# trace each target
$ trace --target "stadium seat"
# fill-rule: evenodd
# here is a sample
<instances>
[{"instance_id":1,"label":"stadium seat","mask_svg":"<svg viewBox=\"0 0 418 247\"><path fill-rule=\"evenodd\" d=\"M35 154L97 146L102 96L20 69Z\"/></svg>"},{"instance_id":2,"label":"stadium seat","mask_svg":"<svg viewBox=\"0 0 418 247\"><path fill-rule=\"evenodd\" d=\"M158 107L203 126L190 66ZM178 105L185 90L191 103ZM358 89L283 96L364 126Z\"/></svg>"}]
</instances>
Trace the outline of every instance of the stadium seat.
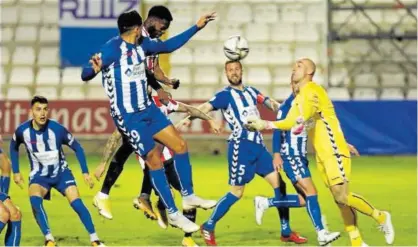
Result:
<instances>
[{"instance_id":1,"label":"stadium seat","mask_svg":"<svg viewBox=\"0 0 418 247\"><path fill-rule=\"evenodd\" d=\"M307 8L307 22L310 23L321 23L321 24L325 23L327 16L325 5L324 7L323 4L316 4L314 5L309 5Z\"/></svg>"},{"instance_id":2,"label":"stadium seat","mask_svg":"<svg viewBox=\"0 0 418 247\"><path fill-rule=\"evenodd\" d=\"M167 31L169 35L169 37L172 37L181 33L188 29L193 25L196 23L192 22L188 22L182 21L184 22L179 22L175 24L177 25L170 25L169 29ZM202 30L200 31L202 31L212 25L208 25ZM193 35L193 39L198 35L199 35L200 30L194 37Z\"/></svg>"},{"instance_id":3,"label":"stadium seat","mask_svg":"<svg viewBox=\"0 0 418 247\"><path fill-rule=\"evenodd\" d=\"M172 67L170 71L170 78L176 78L180 79L180 86L184 84L190 84L192 81L191 72L189 67L187 66L175 66L177 67Z\"/></svg>"},{"instance_id":4,"label":"stadium seat","mask_svg":"<svg viewBox=\"0 0 418 247\"><path fill-rule=\"evenodd\" d=\"M318 64L319 62L318 50L317 50L315 45L311 46L304 46L300 45L295 48L294 59L295 60L303 58L309 58Z\"/></svg>"},{"instance_id":5,"label":"stadium seat","mask_svg":"<svg viewBox=\"0 0 418 247\"><path fill-rule=\"evenodd\" d=\"M277 65L289 65L293 63L293 55L289 44L273 44L275 45L270 45L270 49L268 51L268 57L267 55L268 64Z\"/></svg>"},{"instance_id":6,"label":"stadium seat","mask_svg":"<svg viewBox=\"0 0 418 247\"><path fill-rule=\"evenodd\" d=\"M4 65L8 64L9 62L10 55L9 51L10 50L5 47L1 47L1 64Z\"/></svg>"},{"instance_id":7,"label":"stadium seat","mask_svg":"<svg viewBox=\"0 0 418 247\"><path fill-rule=\"evenodd\" d=\"M56 85L60 84L60 72L58 68L55 68L41 67L38 72L38 74L36 78L36 83L39 85Z\"/></svg>"},{"instance_id":8,"label":"stadium seat","mask_svg":"<svg viewBox=\"0 0 418 247\"><path fill-rule=\"evenodd\" d=\"M9 82L12 85L32 85L32 84L34 80L34 76L33 69L30 67L14 67L11 72L11 76Z\"/></svg>"},{"instance_id":9,"label":"stadium seat","mask_svg":"<svg viewBox=\"0 0 418 247\"><path fill-rule=\"evenodd\" d=\"M59 61L59 52L57 47L41 47L38 57L38 65L45 66L45 65L50 66L59 66L60 62Z\"/></svg>"},{"instance_id":10,"label":"stadium seat","mask_svg":"<svg viewBox=\"0 0 418 247\"><path fill-rule=\"evenodd\" d=\"M337 24L341 24L346 22L347 21L352 23L356 20L356 16L352 16L353 12L352 10L340 10L338 11L333 11L331 15L332 21L333 22Z\"/></svg>"},{"instance_id":11,"label":"stadium seat","mask_svg":"<svg viewBox=\"0 0 418 247\"><path fill-rule=\"evenodd\" d=\"M37 34L38 32L38 28L34 26L18 26L16 29L16 33L15 38L16 42L19 42L32 43L36 41L38 36Z\"/></svg>"},{"instance_id":12,"label":"stadium seat","mask_svg":"<svg viewBox=\"0 0 418 247\"><path fill-rule=\"evenodd\" d=\"M325 81L325 78L324 71L321 67L317 67L315 74L313 78L313 81L320 85L324 85Z\"/></svg>"},{"instance_id":13,"label":"stadium seat","mask_svg":"<svg viewBox=\"0 0 418 247\"><path fill-rule=\"evenodd\" d=\"M87 91L87 99L92 100L108 100L108 98L104 91L103 87L99 85L89 85Z\"/></svg>"},{"instance_id":14,"label":"stadium seat","mask_svg":"<svg viewBox=\"0 0 418 247\"><path fill-rule=\"evenodd\" d=\"M1 6L1 23L4 24L16 24L20 15L19 14L19 10L17 6Z\"/></svg>"},{"instance_id":15,"label":"stadium seat","mask_svg":"<svg viewBox=\"0 0 418 247\"><path fill-rule=\"evenodd\" d=\"M54 100L58 99L57 87L37 87L34 94L46 97L49 100Z\"/></svg>"},{"instance_id":16,"label":"stadium seat","mask_svg":"<svg viewBox=\"0 0 418 247\"><path fill-rule=\"evenodd\" d=\"M210 84L215 85L219 83L220 79L218 71L215 66L210 66L212 67L197 67L194 74L194 84ZM194 96L197 94L193 94Z\"/></svg>"},{"instance_id":17,"label":"stadium seat","mask_svg":"<svg viewBox=\"0 0 418 247\"><path fill-rule=\"evenodd\" d=\"M230 23L223 23L219 25L219 34L218 39L223 42L224 41L230 37L232 36L239 35L243 35L243 32L240 26L242 25L235 23L228 22Z\"/></svg>"},{"instance_id":18,"label":"stadium seat","mask_svg":"<svg viewBox=\"0 0 418 247\"><path fill-rule=\"evenodd\" d=\"M259 68L255 67L250 67L248 70L247 75L248 73L248 82L253 85L270 85L272 81L272 78L268 69L269 68L263 67Z\"/></svg>"},{"instance_id":19,"label":"stadium seat","mask_svg":"<svg viewBox=\"0 0 418 247\"><path fill-rule=\"evenodd\" d=\"M274 77L273 81L275 85L279 85L288 86L290 87L291 77L292 72L292 68L290 66L286 67L277 67L274 71Z\"/></svg>"},{"instance_id":20,"label":"stadium seat","mask_svg":"<svg viewBox=\"0 0 418 247\"><path fill-rule=\"evenodd\" d=\"M194 17L193 13L193 9L194 5L186 2L182 3L177 2L175 3L169 3L168 6L175 22L188 22L197 21L192 18L193 17Z\"/></svg>"},{"instance_id":21,"label":"stadium seat","mask_svg":"<svg viewBox=\"0 0 418 247\"><path fill-rule=\"evenodd\" d=\"M99 86L101 87L101 92L104 94L102 75L100 72L99 74L98 74L91 80L87 82L88 86L94 86L92 87Z\"/></svg>"},{"instance_id":22,"label":"stadium seat","mask_svg":"<svg viewBox=\"0 0 418 247\"><path fill-rule=\"evenodd\" d=\"M348 76L348 72L346 68L336 68L338 69L331 70L329 81L330 85L333 86L346 86L349 84L350 80Z\"/></svg>"},{"instance_id":23,"label":"stadium seat","mask_svg":"<svg viewBox=\"0 0 418 247\"><path fill-rule=\"evenodd\" d=\"M384 87L404 87L405 85L405 74L399 73L382 73L381 76L381 85Z\"/></svg>"},{"instance_id":24,"label":"stadium seat","mask_svg":"<svg viewBox=\"0 0 418 247\"><path fill-rule=\"evenodd\" d=\"M35 62L35 53L33 48L32 47L20 46L22 47L17 46L13 54L12 61L13 64L16 65L28 65L32 66Z\"/></svg>"},{"instance_id":25,"label":"stadium seat","mask_svg":"<svg viewBox=\"0 0 418 247\"><path fill-rule=\"evenodd\" d=\"M262 4L257 4L254 8L254 14L253 18L256 23L274 23L272 24L278 23L279 19L279 13L278 8L276 4L272 4L260 3Z\"/></svg>"},{"instance_id":26,"label":"stadium seat","mask_svg":"<svg viewBox=\"0 0 418 247\"><path fill-rule=\"evenodd\" d=\"M304 23L305 21L305 16L304 9L303 5L293 4L295 5L284 5L281 9L281 18L283 22L288 23Z\"/></svg>"},{"instance_id":27,"label":"stadium seat","mask_svg":"<svg viewBox=\"0 0 418 247\"><path fill-rule=\"evenodd\" d=\"M31 98L31 93L27 87L12 87L7 90L7 99L12 100L18 100L27 99Z\"/></svg>"},{"instance_id":28,"label":"stadium seat","mask_svg":"<svg viewBox=\"0 0 418 247\"><path fill-rule=\"evenodd\" d=\"M264 44L252 44L250 50L250 51L246 59L245 58L245 63L248 64L256 65L259 64L267 64L268 62L269 51L268 46L267 46Z\"/></svg>"},{"instance_id":29,"label":"stadium seat","mask_svg":"<svg viewBox=\"0 0 418 247\"><path fill-rule=\"evenodd\" d=\"M172 93L173 98L180 101L183 100L188 100L192 98L191 95L191 88L189 87L179 87L178 89L174 90L170 90L171 95Z\"/></svg>"},{"instance_id":30,"label":"stadium seat","mask_svg":"<svg viewBox=\"0 0 418 247\"><path fill-rule=\"evenodd\" d=\"M377 94L376 89L372 88L356 88L354 92L353 99L358 100L377 100Z\"/></svg>"},{"instance_id":31,"label":"stadium seat","mask_svg":"<svg viewBox=\"0 0 418 247\"><path fill-rule=\"evenodd\" d=\"M277 42L293 42L295 39L295 34L294 25L292 24L283 24L277 23L279 24L273 24L271 27L270 36L271 34L271 40Z\"/></svg>"},{"instance_id":32,"label":"stadium seat","mask_svg":"<svg viewBox=\"0 0 418 247\"><path fill-rule=\"evenodd\" d=\"M43 0L19 0L21 4L30 5L32 5L36 6L41 4Z\"/></svg>"},{"instance_id":33,"label":"stadium seat","mask_svg":"<svg viewBox=\"0 0 418 247\"><path fill-rule=\"evenodd\" d=\"M275 100L282 101L286 100L290 95L292 92L290 86L288 87L274 87L272 96Z\"/></svg>"},{"instance_id":34,"label":"stadium seat","mask_svg":"<svg viewBox=\"0 0 418 247\"><path fill-rule=\"evenodd\" d=\"M245 32L245 36L249 42L264 42L269 40L269 30L267 25L262 23L248 23L246 26Z\"/></svg>"},{"instance_id":35,"label":"stadium seat","mask_svg":"<svg viewBox=\"0 0 418 247\"><path fill-rule=\"evenodd\" d=\"M409 89L407 93L407 99L410 100L417 100L417 90L416 88L414 89Z\"/></svg>"},{"instance_id":36,"label":"stadium seat","mask_svg":"<svg viewBox=\"0 0 418 247\"><path fill-rule=\"evenodd\" d=\"M191 49L187 47L182 47L184 48L179 49L171 54L170 57L170 61L172 65L185 65L192 64L193 62L193 56L192 51Z\"/></svg>"},{"instance_id":37,"label":"stadium seat","mask_svg":"<svg viewBox=\"0 0 418 247\"><path fill-rule=\"evenodd\" d=\"M193 38L193 40L200 41L212 41L217 40L217 26L214 24L210 24L196 34Z\"/></svg>"},{"instance_id":38,"label":"stadium seat","mask_svg":"<svg viewBox=\"0 0 418 247\"><path fill-rule=\"evenodd\" d=\"M345 88L336 87L332 87L327 89L327 92L331 100L350 100L350 96L347 89Z\"/></svg>"},{"instance_id":39,"label":"stadium seat","mask_svg":"<svg viewBox=\"0 0 418 247\"><path fill-rule=\"evenodd\" d=\"M13 35L14 29L10 27L2 27L1 30L1 42L4 43L12 41L13 37Z\"/></svg>"},{"instance_id":40,"label":"stadium seat","mask_svg":"<svg viewBox=\"0 0 418 247\"><path fill-rule=\"evenodd\" d=\"M228 5L228 7L226 17L227 22L246 23L251 22L252 20L252 15L251 6L247 4L243 3L239 3L241 4L232 4Z\"/></svg>"},{"instance_id":41,"label":"stadium seat","mask_svg":"<svg viewBox=\"0 0 418 247\"><path fill-rule=\"evenodd\" d=\"M316 24L308 24L304 23L306 24L297 24L295 27L295 40L301 42L318 42L320 38L319 36L319 32L318 27Z\"/></svg>"},{"instance_id":42,"label":"stadium seat","mask_svg":"<svg viewBox=\"0 0 418 247\"><path fill-rule=\"evenodd\" d=\"M216 11L218 12L219 10L220 5L217 3L218 1L211 0L207 1L200 1L198 0L195 4L195 8L193 20L195 21L198 20L203 13L210 13L214 11ZM221 18L218 13L218 14L217 18ZM213 24L209 24L211 25L215 24L214 22Z\"/></svg>"},{"instance_id":43,"label":"stadium seat","mask_svg":"<svg viewBox=\"0 0 418 247\"><path fill-rule=\"evenodd\" d=\"M408 75L408 86L412 88L417 88L417 78L416 74L410 73Z\"/></svg>"},{"instance_id":44,"label":"stadium seat","mask_svg":"<svg viewBox=\"0 0 418 247\"><path fill-rule=\"evenodd\" d=\"M72 85L70 84L77 85L82 85L83 83L83 81L81 79L81 68L67 68L63 70L62 79L62 83L65 85Z\"/></svg>"},{"instance_id":45,"label":"stadium seat","mask_svg":"<svg viewBox=\"0 0 418 247\"><path fill-rule=\"evenodd\" d=\"M194 62L199 65L218 65L223 57L224 57L222 48L220 46L210 45L200 45L202 46L195 47L193 56L194 58Z\"/></svg>"},{"instance_id":46,"label":"stadium seat","mask_svg":"<svg viewBox=\"0 0 418 247\"><path fill-rule=\"evenodd\" d=\"M393 24L398 22L401 18L401 16L405 15L407 10L400 8L397 9L383 10L383 21L388 24Z\"/></svg>"},{"instance_id":47,"label":"stadium seat","mask_svg":"<svg viewBox=\"0 0 418 247\"><path fill-rule=\"evenodd\" d=\"M204 86L198 86L200 87L195 87L194 86L192 96L193 94L193 100L205 100L205 101L210 99L214 96L215 92L214 93L215 89L214 87Z\"/></svg>"},{"instance_id":48,"label":"stadium seat","mask_svg":"<svg viewBox=\"0 0 418 247\"><path fill-rule=\"evenodd\" d=\"M58 43L60 38L59 31L60 30L56 27L41 27L40 32L40 42L43 43L51 42Z\"/></svg>"},{"instance_id":49,"label":"stadium seat","mask_svg":"<svg viewBox=\"0 0 418 247\"><path fill-rule=\"evenodd\" d=\"M43 4L42 9L42 23L45 24L56 26L59 22L59 8L57 5L57 1L55 0L49 0L51 1L56 1L52 4L48 4L47 2L48 0L45 0L45 4Z\"/></svg>"},{"instance_id":50,"label":"stadium seat","mask_svg":"<svg viewBox=\"0 0 418 247\"><path fill-rule=\"evenodd\" d=\"M355 86L373 87L377 87L378 85L378 80L376 75L375 74L367 73L363 73L365 74L360 74L354 77Z\"/></svg>"},{"instance_id":51,"label":"stadium seat","mask_svg":"<svg viewBox=\"0 0 418 247\"><path fill-rule=\"evenodd\" d=\"M65 100L82 100L86 99L86 97L82 86L74 86L72 87L63 87L61 90L60 99Z\"/></svg>"},{"instance_id":52,"label":"stadium seat","mask_svg":"<svg viewBox=\"0 0 418 247\"><path fill-rule=\"evenodd\" d=\"M400 88L386 88L382 90L382 93L380 99L383 100L402 100L405 98L404 95L404 94Z\"/></svg>"},{"instance_id":53,"label":"stadium seat","mask_svg":"<svg viewBox=\"0 0 418 247\"><path fill-rule=\"evenodd\" d=\"M41 19L41 10L39 5L30 6L32 5L26 6L22 6L21 4L20 11L21 13L20 18L20 22L21 24L36 25L40 23Z\"/></svg>"}]
</instances>

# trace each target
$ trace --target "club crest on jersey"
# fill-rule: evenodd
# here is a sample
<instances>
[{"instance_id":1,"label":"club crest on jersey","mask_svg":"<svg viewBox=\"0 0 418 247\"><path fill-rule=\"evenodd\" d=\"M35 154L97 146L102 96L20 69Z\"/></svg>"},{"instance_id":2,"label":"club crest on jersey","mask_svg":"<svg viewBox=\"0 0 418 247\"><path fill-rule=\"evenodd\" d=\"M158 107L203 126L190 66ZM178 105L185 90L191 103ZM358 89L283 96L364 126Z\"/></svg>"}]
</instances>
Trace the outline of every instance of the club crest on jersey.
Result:
<instances>
[{"instance_id":1,"label":"club crest on jersey","mask_svg":"<svg viewBox=\"0 0 418 247\"><path fill-rule=\"evenodd\" d=\"M129 77L131 77L132 73L132 70L128 68L125 72L125 74Z\"/></svg>"}]
</instances>

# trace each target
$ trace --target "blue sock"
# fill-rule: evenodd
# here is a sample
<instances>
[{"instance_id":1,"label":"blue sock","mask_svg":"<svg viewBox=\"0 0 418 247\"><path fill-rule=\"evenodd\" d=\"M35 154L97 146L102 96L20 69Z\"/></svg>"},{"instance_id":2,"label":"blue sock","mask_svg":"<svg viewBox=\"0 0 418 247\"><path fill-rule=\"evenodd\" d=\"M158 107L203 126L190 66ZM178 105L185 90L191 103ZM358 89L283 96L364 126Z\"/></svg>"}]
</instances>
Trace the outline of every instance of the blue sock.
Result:
<instances>
[{"instance_id":1,"label":"blue sock","mask_svg":"<svg viewBox=\"0 0 418 247\"><path fill-rule=\"evenodd\" d=\"M300 207L300 203L298 195L294 194L288 195L282 195L281 191L280 193L280 188L274 188L275 196L274 198L269 198L269 207Z\"/></svg>"},{"instance_id":2,"label":"blue sock","mask_svg":"<svg viewBox=\"0 0 418 247\"><path fill-rule=\"evenodd\" d=\"M180 183L181 187L181 194L184 196L192 195L194 193L192 183L192 170L189 155L189 153L187 152L183 154L175 154L174 157L174 167L179 178Z\"/></svg>"},{"instance_id":3,"label":"blue sock","mask_svg":"<svg viewBox=\"0 0 418 247\"><path fill-rule=\"evenodd\" d=\"M164 168L157 170L150 170L149 172L154 189L156 190L169 214L177 212L178 210L174 202L169 186L165 173Z\"/></svg>"},{"instance_id":4,"label":"blue sock","mask_svg":"<svg viewBox=\"0 0 418 247\"><path fill-rule=\"evenodd\" d=\"M51 232L48 223L48 219L43 206L43 200L41 197L35 196L30 196L30 201L35 218L44 236L50 233Z\"/></svg>"},{"instance_id":5,"label":"blue sock","mask_svg":"<svg viewBox=\"0 0 418 247\"><path fill-rule=\"evenodd\" d=\"M217 222L226 214L232 205L236 203L239 199L239 198L229 192L224 197L219 200L217 205L213 211L209 219L204 223L203 227L206 229L211 230L213 231Z\"/></svg>"},{"instance_id":6,"label":"blue sock","mask_svg":"<svg viewBox=\"0 0 418 247\"><path fill-rule=\"evenodd\" d=\"M6 176L0 176L0 191L6 194L9 194L10 181L10 177Z\"/></svg>"},{"instance_id":7,"label":"blue sock","mask_svg":"<svg viewBox=\"0 0 418 247\"><path fill-rule=\"evenodd\" d=\"M280 220L281 226L281 235L284 237L289 237L292 232L290 225L290 211L288 207L278 207L277 209L279 213ZM286 188L285 184L284 184L279 187L280 194L280 198L281 197L286 195ZM275 195L277 191L275 188Z\"/></svg>"},{"instance_id":8,"label":"blue sock","mask_svg":"<svg viewBox=\"0 0 418 247\"><path fill-rule=\"evenodd\" d=\"M0 221L0 234L4 228L6 225L7 224Z\"/></svg>"},{"instance_id":9,"label":"blue sock","mask_svg":"<svg viewBox=\"0 0 418 247\"><path fill-rule=\"evenodd\" d=\"M306 207L309 215L313 223L316 230L318 231L324 229L321 218L321 212L320 207L318 201L318 197L317 195L313 195L311 196L307 196L306 199Z\"/></svg>"},{"instance_id":10,"label":"blue sock","mask_svg":"<svg viewBox=\"0 0 418 247\"><path fill-rule=\"evenodd\" d=\"M8 223L8 227L7 232L5 238L5 246L20 246L21 234L21 222L20 220L18 221L12 221Z\"/></svg>"},{"instance_id":11,"label":"blue sock","mask_svg":"<svg viewBox=\"0 0 418 247\"><path fill-rule=\"evenodd\" d=\"M71 205L71 206L78 215L80 219L85 227L89 234L91 234L95 233L95 231L94 224L93 224L91 216L88 210L85 206L80 198L78 198L72 202Z\"/></svg>"}]
</instances>

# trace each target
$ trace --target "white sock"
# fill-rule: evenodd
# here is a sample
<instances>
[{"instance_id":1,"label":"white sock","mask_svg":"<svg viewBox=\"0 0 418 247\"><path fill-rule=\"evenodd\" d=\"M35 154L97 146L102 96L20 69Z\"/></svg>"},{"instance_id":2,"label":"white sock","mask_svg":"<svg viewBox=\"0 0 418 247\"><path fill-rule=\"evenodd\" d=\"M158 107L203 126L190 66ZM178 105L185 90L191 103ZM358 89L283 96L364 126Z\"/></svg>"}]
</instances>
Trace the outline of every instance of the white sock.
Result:
<instances>
[{"instance_id":1,"label":"white sock","mask_svg":"<svg viewBox=\"0 0 418 247\"><path fill-rule=\"evenodd\" d=\"M101 192L97 192L99 193L97 195L99 199L108 199L109 197L109 195Z\"/></svg>"},{"instance_id":2,"label":"white sock","mask_svg":"<svg viewBox=\"0 0 418 247\"><path fill-rule=\"evenodd\" d=\"M90 240L91 242L98 241L99 241L99 239L97 233L94 233L90 234Z\"/></svg>"},{"instance_id":3,"label":"white sock","mask_svg":"<svg viewBox=\"0 0 418 247\"><path fill-rule=\"evenodd\" d=\"M47 233L49 234L45 235L45 239L48 240L55 241L55 240L52 234L51 233Z\"/></svg>"}]
</instances>

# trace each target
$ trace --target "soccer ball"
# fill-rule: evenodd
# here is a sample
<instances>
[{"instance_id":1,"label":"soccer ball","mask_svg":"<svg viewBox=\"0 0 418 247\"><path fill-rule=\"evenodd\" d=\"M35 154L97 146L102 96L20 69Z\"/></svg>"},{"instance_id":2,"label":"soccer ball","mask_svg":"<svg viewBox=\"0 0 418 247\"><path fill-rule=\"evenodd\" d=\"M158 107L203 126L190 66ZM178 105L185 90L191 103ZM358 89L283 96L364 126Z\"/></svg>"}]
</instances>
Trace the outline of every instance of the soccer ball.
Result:
<instances>
[{"instance_id":1,"label":"soccer ball","mask_svg":"<svg viewBox=\"0 0 418 247\"><path fill-rule=\"evenodd\" d=\"M249 49L247 40L239 35L235 35L237 36L232 36L225 41L224 46L224 52L226 57L231 60L241 60L245 58L248 54L249 53Z\"/></svg>"}]
</instances>

